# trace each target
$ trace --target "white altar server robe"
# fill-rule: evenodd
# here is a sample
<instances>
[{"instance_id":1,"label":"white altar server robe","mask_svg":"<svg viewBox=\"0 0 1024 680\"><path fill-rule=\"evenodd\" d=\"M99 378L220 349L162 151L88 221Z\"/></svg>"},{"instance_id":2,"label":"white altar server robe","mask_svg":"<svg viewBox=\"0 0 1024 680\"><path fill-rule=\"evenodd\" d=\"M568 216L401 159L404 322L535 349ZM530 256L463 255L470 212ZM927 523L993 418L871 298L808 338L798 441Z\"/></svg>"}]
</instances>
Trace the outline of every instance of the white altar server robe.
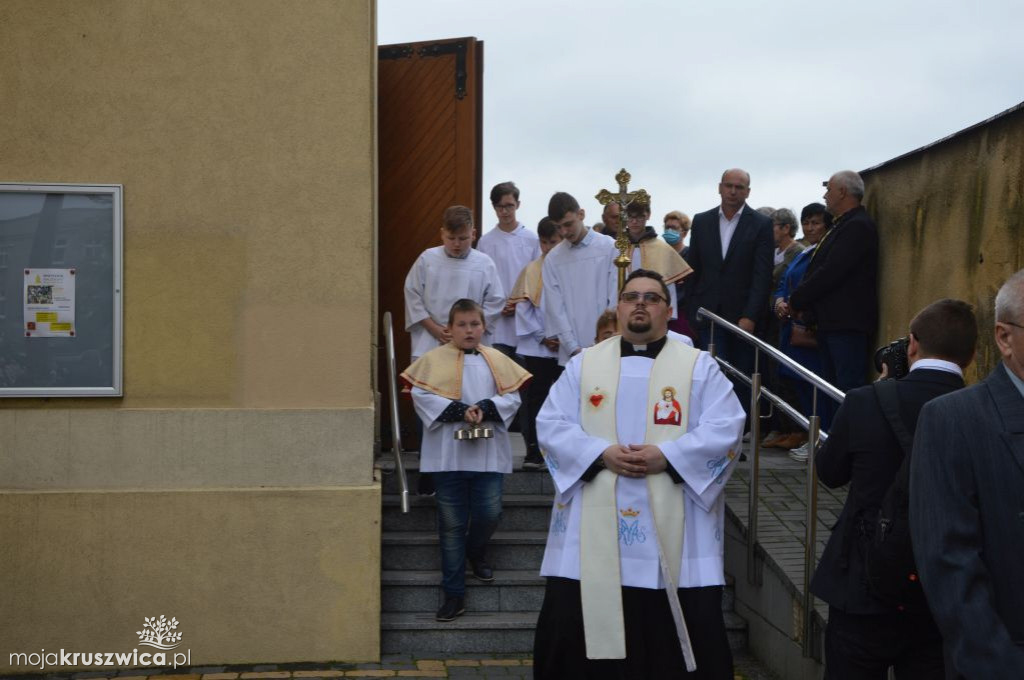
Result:
<instances>
[{"instance_id":1,"label":"white altar server robe","mask_svg":"<svg viewBox=\"0 0 1024 680\"><path fill-rule=\"evenodd\" d=\"M405 327L411 336L411 356L413 360L441 345L420 322L428 317L442 326L447 325L449 312L455 301L464 298L474 300L483 307L486 324L489 330L499 317L506 300L506 290L502 287L494 262L485 254L471 248L463 258L447 256L442 245L424 251L416 261L406 277L404 290L406 307ZM484 342L490 344L490 336L486 335Z\"/></svg>"},{"instance_id":2,"label":"white altar server robe","mask_svg":"<svg viewBox=\"0 0 1024 680\"><path fill-rule=\"evenodd\" d=\"M539 240L535 232L528 230L521 222L513 232L505 232L496 226L481 236L476 248L494 261L503 289L507 295L511 292L522 270L532 261L540 257ZM491 335L491 343L502 344L515 348L517 342L514 315L499 316L489 328Z\"/></svg>"},{"instance_id":3,"label":"white altar server robe","mask_svg":"<svg viewBox=\"0 0 1024 680\"><path fill-rule=\"evenodd\" d=\"M678 587L698 587L724 584L724 491L726 482L737 462L745 416L731 384L708 353L702 351L695 365L689 398L689 421L685 435L659 446L672 466L684 480L678 491L684 494L685 527ZM551 391L537 419L538 438L557 489L541 575L579 579L580 529L583 483L580 477L611 443L586 434L580 425L580 372L582 356L573 357ZM619 550L622 585L649 588L663 588L645 479L618 477L615 496L619 515ZM629 356L622 358L616 408L616 425L620 444L643 444L648 417L648 383L653 360L645 357Z\"/></svg>"},{"instance_id":4,"label":"white altar server robe","mask_svg":"<svg viewBox=\"0 0 1024 680\"><path fill-rule=\"evenodd\" d=\"M497 395L494 379L486 360L478 354L468 354L464 357L461 402L471 405L483 399L492 399L502 422L485 421L481 426L493 428L493 439L454 440L454 431L472 426L465 422L440 423L436 420L450 404L450 400L414 386L411 391L416 412L425 424L421 447L420 470L424 472L439 472L460 471L512 473L512 457L507 428L520 406L518 390L501 396Z\"/></svg>"},{"instance_id":5,"label":"white altar server robe","mask_svg":"<svg viewBox=\"0 0 1024 680\"><path fill-rule=\"evenodd\" d=\"M618 254L613 239L590 229L578 245L565 240L552 249L545 258L542 269L543 290L541 300L546 327L546 337L558 337L560 341L559 352L559 364L564 366L574 351L594 344L597 319L605 310L616 307L618 295L617 272L614 261Z\"/></svg>"}]
</instances>

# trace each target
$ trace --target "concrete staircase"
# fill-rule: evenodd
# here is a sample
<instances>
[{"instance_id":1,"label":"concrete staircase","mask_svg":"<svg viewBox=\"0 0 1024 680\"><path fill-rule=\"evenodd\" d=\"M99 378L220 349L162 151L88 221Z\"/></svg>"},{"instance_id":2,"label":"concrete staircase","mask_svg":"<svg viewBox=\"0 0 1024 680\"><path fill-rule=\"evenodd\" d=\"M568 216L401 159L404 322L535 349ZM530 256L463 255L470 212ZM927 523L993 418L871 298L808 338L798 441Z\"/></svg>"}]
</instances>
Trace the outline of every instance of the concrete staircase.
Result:
<instances>
[{"instance_id":1,"label":"concrete staircase","mask_svg":"<svg viewBox=\"0 0 1024 680\"><path fill-rule=\"evenodd\" d=\"M531 653L534 630L544 591L544 579L539 576L554 489L547 471L520 471L523 452L514 457L516 472L505 477L502 520L490 544L488 559L495 571L495 581L484 585L467 575L466 614L447 624L434 621L435 612L441 603L439 554L434 498L411 497L411 512L404 516L400 509L398 479L388 471L394 466L386 457L377 465L383 471L381 614L381 654L408 653ZM738 651L747 648L747 624L733 610L732 586L728 586L723 604L731 646ZM404 457L411 488L415 490L418 472L416 455ZM513 435L513 451L523 448L520 436Z\"/></svg>"}]
</instances>

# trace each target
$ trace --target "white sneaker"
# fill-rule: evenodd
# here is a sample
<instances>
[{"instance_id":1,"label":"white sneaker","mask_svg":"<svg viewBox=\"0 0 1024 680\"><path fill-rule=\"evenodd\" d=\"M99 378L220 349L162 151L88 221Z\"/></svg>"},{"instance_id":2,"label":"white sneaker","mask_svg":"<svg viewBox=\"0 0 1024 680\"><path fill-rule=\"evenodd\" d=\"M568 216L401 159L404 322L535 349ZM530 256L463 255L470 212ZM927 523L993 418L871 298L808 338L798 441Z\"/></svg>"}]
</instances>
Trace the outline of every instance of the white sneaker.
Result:
<instances>
[{"instance_id":1,"label":"white sneaker","mask_svg":"<svg viewBox=\"0 0 1024 680\"><path fill-rule=\"evenodd\" d=\"M795 449L791 449L788 455L793 460L799 462L806 462L809 457L809 442L808 442Z\"/></svg>"}]
</instances>

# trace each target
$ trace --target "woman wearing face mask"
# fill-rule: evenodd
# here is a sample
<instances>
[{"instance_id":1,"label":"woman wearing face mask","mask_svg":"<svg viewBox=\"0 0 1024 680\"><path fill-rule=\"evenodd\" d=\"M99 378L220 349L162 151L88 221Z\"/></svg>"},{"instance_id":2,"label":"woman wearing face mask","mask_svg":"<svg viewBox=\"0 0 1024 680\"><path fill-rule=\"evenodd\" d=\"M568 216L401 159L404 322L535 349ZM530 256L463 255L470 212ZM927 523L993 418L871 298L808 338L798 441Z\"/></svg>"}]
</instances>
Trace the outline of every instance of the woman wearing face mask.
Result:
<instances>
[{"instance_id":1,"label":"woman wearing face mask","mask_svg":"<svg viewBox=\"0 0 1024 680\"><path fill-rule=\"evenodd\" d=\"M663 236L664 240L685 258L688 252L688 246L684 245L686 237L689 233L691 219L686 215L678 211L672 211L665 216L663 220L663 227L664 231Z\"/></svg>"},{"instance_id":2,"label":"woman wearing face mask","mask_svg":"<svg viewBox=\"0 0 1024 680\"><path fill-rule=\"evenodd\" d=\"M671 246L685 259L689 248L684 244L690 229L690 217L679 211L670 211L663 219L663 239ZM690 337L696 340L696 334L692 332L685 314L679 314L677 318L669 321L669 329L676 332ZM681 310L685 307L683 303L685 280L675 284L678 303Z\"/></svg>"}]
</instances>

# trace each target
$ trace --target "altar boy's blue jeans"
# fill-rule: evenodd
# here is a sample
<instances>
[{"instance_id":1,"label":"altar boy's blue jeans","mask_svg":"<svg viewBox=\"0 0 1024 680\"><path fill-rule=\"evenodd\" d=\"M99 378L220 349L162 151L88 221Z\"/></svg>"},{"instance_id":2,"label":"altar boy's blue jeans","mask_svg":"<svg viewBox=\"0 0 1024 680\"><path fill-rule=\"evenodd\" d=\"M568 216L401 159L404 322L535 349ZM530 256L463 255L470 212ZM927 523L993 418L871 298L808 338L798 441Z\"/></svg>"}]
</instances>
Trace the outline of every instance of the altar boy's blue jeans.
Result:
<instances>
[{"instance_id":1,"label":"altar boy's blue jeans","mask_svg":"<svg viewBox=\"0 0 1024 680\"><path fill-rule=\"evenodd\" d=\"M496 472L453 471L432 473L435 484L442 573L442 588L446 596L463 596L465 592L465 575L466 559L477 561L485 557L486 547L500 520L503 474Z\"/></svg>"}]
</instances>

